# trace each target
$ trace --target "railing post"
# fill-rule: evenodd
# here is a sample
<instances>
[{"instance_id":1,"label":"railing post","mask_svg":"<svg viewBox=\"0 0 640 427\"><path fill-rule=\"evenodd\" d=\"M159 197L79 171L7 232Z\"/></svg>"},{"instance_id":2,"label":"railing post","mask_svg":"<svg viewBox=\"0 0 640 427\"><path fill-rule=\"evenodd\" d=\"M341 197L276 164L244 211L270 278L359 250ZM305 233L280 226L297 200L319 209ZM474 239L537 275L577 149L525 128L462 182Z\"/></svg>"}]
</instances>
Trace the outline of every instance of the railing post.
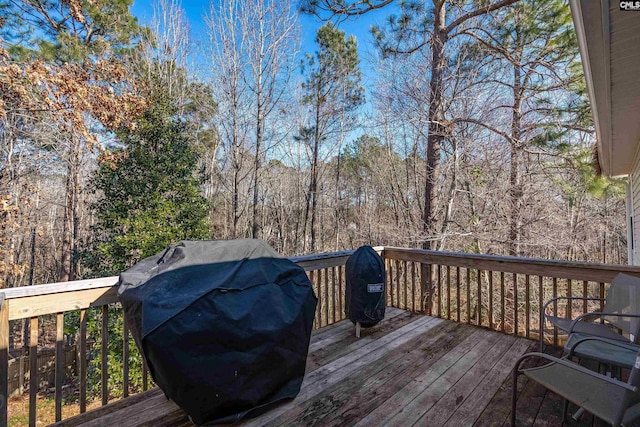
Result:
<instances>
[{"instance_id":1,"label":"railing post","mask_svg":"<svg viewBox=\"0 0 640 427\"><path fill-rule=\"evenodd\" d=\"M9 328L8 303L4 293L0 293L0 427L7 427L8 423L8 383L9 337L10 333Z\"/></svg>"}]
</instances>

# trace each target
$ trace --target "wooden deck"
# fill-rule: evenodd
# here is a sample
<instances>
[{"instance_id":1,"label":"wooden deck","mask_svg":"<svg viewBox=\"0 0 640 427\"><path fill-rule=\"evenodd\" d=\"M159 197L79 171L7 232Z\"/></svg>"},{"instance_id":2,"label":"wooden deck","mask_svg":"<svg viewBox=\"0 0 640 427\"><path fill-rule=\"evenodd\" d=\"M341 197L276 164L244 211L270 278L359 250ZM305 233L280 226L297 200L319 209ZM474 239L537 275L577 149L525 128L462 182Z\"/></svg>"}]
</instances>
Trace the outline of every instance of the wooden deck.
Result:
<instances>
[{"instance_id":1,"label":"wooden deck","mask_svg":"<svg viewBox=\"0 0 640 427\"><path fill-rule=\"evenodd\" d=\"M435 426L500 426L509 422L511 383L510 373L515 361L523 354L537 349L536 342L499 333L468 325L425 316L390 308L384 321L372 328L363 330L361 339L355 339L353 325L347 320L315 331L312 337L305 379L301 391L295 400L284 403L259 417L238 423L244 426L280 425ZM179 427L192 425L184 413L156 388L64 421L55 426L130 426ZM521 395L517 409L519 425L561 425L562 400L540 387L528 384L523 377L519 382ZM592 425L589 416L581 423L570 422L564 425Z\"/></svg>"}]
</instances>

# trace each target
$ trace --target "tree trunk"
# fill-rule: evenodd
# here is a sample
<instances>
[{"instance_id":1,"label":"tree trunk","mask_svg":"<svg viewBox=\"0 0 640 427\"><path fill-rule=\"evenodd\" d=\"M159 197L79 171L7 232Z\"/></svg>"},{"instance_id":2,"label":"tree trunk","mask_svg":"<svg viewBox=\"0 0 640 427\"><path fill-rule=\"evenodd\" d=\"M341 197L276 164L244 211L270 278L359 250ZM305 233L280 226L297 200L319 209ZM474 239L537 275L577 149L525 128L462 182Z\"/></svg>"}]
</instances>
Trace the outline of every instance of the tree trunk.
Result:
<instances>
[{"instance_id":1,"label":"tree trunk","mask_svg":"<svg viewBox=\"0 0 640 427\"><path fill-rule=\"evenodd\" d=\"M442 123L443 115L442 109L443 97L443 73L446 60L444 53L444 48L448 37L445 30L446 26L446 6L442 5L436 14L434 21L434 33L431 46L432 54L430 93L428 116L429 121L427 143L426 158L425 191L425 206L423 214L424 249L431 249L431 239L434 233L435 215L437 204L437 187L438 171L440 163L440 151L444 135L444 127Z\"/></svg>"},{"instance_id":2,"label":"tree trunk","mask_svg":"<svg viewBox=\"0 0 640 427\"><path fill-rule=\"evenodd\" d=\"M256 97L257 108L256 115L256 135L255 150L253 182L253 195L252 218L252 238L258 238L258 210L259 188L259 182L260 156L261 144L263 136L263 128L264 124L263 117L262 92L262 87L261 76L258 76L257 82Z\"/></svg>"},{"instance_id":3,"label":"tree trunk","mask_svg":"<svg viewBox=\"0 0 640 427\"><path fill-rule=\"evenodd\" d=\"M342 203L340 189L341 148L343 144L340 144L338 149L336 175L335 186L335 246L334 250L338 251L340 247L340 227L341 207Z\"/></svg>"},{"instance_id":4,"label":"tree trunk","mask_svg":"<svg viewBox=\"0 0 640 427\"><path fill-rule=\"evenodd\" d=\"M77 223L77 204L79 188L80 161L79 144L76 138L72 134L70 142L66 181L65 186L65 206L63 220L62 245L62 256L59 275L59 281L70 281L75 279L73 264L72 253L75 247L75 243L74 239L77 234L75 230Z\"/></svg>"},{"instance_id":5,"label":"tree trunk","mask_svg":"<svg viewBox=\"0 0 640 427\"><path fill-rule=\"evenodd\" d=\"M512 123L510 147L510 166L509 189L510 210L509 227L509 244L508 242L509 255L514 256L520 256L520 250L521 224L520 211L520 207L523 195L521 186L519 169L520 165L520 157L522 129L521 128L522 82L520 60L514 61L514 80L513 89L514 103L512 111ZM515 53L519 59L519 52Z\"/></svg>"},{"instance_id":6,"label":"tree trunk","mask_svg":"<svg viewBox=\"0 0 640 427\"><path fill-rule=\"evenodd\" d=\"M316 235L315 230L317 203L317 185L318 171L317 171L319 136L316 130L316 138L314 138L314 144L312 165L311 172L311 178L309 190L309 196L311 200L310 225L310 252L314 252L316 244Z\"/></svg>"},{"instance_id":7,"label":"tree trunk","mask_svg":"<svg viewBox=\"0 0 640 427\"><path fill-rule=\"evenodd\" d=\"M315 123L313 139L313 146L311 174L307 207L311 201L310 214L310 252L313 253L316 246L316 234L315 230L316 226L317 194L318 166L319 147L321 135L320 128L320 118L322 97L321 96L320 89L322 86L320 81L317 87L315 113Z\"/></svg>"}]
</instances>

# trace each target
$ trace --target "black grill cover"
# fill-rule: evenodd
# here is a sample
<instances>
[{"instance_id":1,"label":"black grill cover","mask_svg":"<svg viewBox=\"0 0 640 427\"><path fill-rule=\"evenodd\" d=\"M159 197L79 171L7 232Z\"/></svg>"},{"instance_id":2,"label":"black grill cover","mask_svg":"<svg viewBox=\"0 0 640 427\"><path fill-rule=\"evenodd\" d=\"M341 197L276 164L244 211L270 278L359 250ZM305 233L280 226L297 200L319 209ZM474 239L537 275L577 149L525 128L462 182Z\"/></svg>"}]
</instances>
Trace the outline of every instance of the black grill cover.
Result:
<instances>
[{"instance_id":1,"label":"black grill cover","mask_svg":"<svg viewBox=\"0 0 640 427\"><path fill-rule=\"evenodd\" d=\"M180 406L196 424L232 422L244 417L257 415L282 399L295 397L299 392L305 371L306 359L317 299L303 268L282 257L263 241L247 239L230 241L183 241L155 256L143 260L120 276L119 294L129 327L155 381L168 397Z\"/></svg>"},{"instance_id":2,"label":"black grill cover","mask_svg":"<svg viewBox=\"0 0 640 427\"><path fill-rule=\"evenodd\" d=\"M371 246L361 246L346 260L346 283L345 306L345 315L354 323L359 322L364 327L371 327L384 319L385 309L385 272L383 260Z\"/></svg>"}]
</instances>

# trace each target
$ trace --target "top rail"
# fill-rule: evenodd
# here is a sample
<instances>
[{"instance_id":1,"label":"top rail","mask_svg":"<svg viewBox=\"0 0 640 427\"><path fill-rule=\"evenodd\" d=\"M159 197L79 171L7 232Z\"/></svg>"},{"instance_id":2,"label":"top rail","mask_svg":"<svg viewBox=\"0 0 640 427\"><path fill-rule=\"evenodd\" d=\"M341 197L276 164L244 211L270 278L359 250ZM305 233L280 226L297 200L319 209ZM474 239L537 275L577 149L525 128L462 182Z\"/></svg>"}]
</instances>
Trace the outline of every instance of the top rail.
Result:
<instances>
[{"instance_id":1,"label":"top rail","mask_svg":"<svg viewBox=\"0 0 640 427\"><path fill-rule=\"evenodd\" d=\"M584 280L609 283L619 273L623 273L640 276L640 267L627 265L594 263L571 261L563 261L529 258L449 252L445 252L417 249L411 249L392 247L384 247L383 253L385 258L424 263L502 272L550 277L556 277L574 280Z\"/></svg>"},{"instance_id":2,"label":"top rail","mask_svg":"<svg viewBox=\"0 0 640 427\"><path fill-rule=\"evenodd\" d=\"M543 259L433 251L428 250L391 247L375 247L377 251L382 252L385 258L390 259L494 271L512 273L609 283L620 272L640 276L640 267L624 265L548 260ZM96 307L117 302L117 276L47 284L16 288L4 289L0 291L8 303L8 320L15 320L67 311ZM345 265L346 259L354 252L354 250L299 256L289 258L307 271L311 271Z\"/></svg>"},{"instance_id":3,"label":"top rail","mask_svg":"<svg viewBox=\"0 0 640 427\"><path fill-rule=\"evenodd\" d=\"M10 301L8 305L8 316L10 321L63 312L97 307L118 302L117 290L118 276L46 284L0 290L0 295L3 295L5 300ZM292 257L288 258L302 267L306 271L311 271L335 267L344 265L347 259L354 251L341 251ZM378 252L382 251L383 247L375 247Z\"/></svg>"}]
</instances>

